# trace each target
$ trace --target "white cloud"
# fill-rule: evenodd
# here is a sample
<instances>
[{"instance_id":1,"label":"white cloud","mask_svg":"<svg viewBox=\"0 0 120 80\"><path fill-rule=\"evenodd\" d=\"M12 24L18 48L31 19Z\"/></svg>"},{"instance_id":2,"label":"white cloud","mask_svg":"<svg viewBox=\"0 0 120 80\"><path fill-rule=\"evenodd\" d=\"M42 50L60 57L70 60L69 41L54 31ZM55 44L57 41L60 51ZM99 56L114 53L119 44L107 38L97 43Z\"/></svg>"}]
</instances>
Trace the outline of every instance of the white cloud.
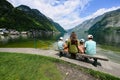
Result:
<instances>
[{"instance_id":1,"label":"white cloud","mask_svg":"<svg viewBox=\"0 0 120 80\"><path fill-rule=\"evenodd\" d=\"M84 18L87 19L94 18L107 12L115 10L120 8L120 6L118 7L114 7L106 9L107 8L102 8L93 13L93 14L86 17Z\"/></svg>"},{"instance_id":2,"label":"white cloud","mask_svg":"<svg viewBox=\"0 0 120 80\"><path fill-rule=\"evenodd\" d=\"M91 0L7 0L12 3L15 7L21 5L21 4L26 5L32 8L37 9L41 12L47 16L51 18L55 21L59 23L64 29L68 29L74 27L79 24L85 20L96 17L96 16L104 14L106 12L114 10L120 8L120 7L113 7L108 9L104 8L98 10L94 13L86 17L82 18L79 17L81 16L79 16L82 11L84 10Z\"/></svg>"}]
</instances>

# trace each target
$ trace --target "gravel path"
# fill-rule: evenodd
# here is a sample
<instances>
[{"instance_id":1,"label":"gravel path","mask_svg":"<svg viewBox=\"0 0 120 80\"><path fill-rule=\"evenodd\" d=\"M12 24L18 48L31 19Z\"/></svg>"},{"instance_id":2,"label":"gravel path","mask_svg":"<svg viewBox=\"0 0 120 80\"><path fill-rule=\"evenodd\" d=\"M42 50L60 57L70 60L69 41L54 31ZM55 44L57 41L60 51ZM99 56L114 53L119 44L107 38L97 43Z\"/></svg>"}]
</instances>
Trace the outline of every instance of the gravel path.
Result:
<instances>
[{"instance_id":1,"label":"gravel path","mask_svg":"<svg viewBox=\"0 0 120 80\"><path fill-rule=\"evenodd\" d=\"M92 64L77 60L70 59L65 57L61 57L61 58L58 56L58 52L54 50L45 50L30 48L0 48L0 52L10 52L23 53L32 54L36 54L41 55L48 56L56 58L61 59L68 62L76 64L81 66L84 67L99 71L103 71L102 72L110 74L120 78L120 70L119 72L120 68L120 64L110 61L103 61L99 60L97 61L101 63L101 66L94 67ZM100 50L102 49L98 49L98 53ZM100 56L102 57L101 54Z\"/></svg>"}]
</instances>

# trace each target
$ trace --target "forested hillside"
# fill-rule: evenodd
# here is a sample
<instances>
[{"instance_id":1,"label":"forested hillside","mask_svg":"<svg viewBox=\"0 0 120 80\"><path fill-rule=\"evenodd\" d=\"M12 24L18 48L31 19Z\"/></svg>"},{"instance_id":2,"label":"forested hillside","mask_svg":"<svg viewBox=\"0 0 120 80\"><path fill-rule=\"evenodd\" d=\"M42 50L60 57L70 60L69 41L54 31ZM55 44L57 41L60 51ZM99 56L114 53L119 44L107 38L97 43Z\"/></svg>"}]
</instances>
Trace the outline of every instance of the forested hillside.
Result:
<instances>
[{"instance_id":1,"label":"forested hillside","mask_svg":"<svg viewBox=\"0 0 120 80\"><path fill-rule=\"evenodd\" d=\"M103 32L109 33L113 31L115 31L119 32L120 30L120 9L114 11L112 11L105 14L103 15L105 15L101 20L97 22L92 26L91 27L89 30L89 33L95 34L99 34Z\"/></svg>"},{"instance_id":2,"label":"forested hillside","mask_svg":"<svg viewBox=\"0 0 120 80\"><path fill-rule=\"evenodd\" d=\"M11 5L8 1L4 0L0 0L0 28L13 29L20 31L26 31L33 30L33 29L37 30L52 31L59 32L62 30L60 30L54 25L53 24L46 16L36 9L32 9L27 6L23 5L20 6L16 8ZM64 32L66 31L62 28L63 33ZM60 25L59 27L61 27Z\"/></svg>"}]
</instances>

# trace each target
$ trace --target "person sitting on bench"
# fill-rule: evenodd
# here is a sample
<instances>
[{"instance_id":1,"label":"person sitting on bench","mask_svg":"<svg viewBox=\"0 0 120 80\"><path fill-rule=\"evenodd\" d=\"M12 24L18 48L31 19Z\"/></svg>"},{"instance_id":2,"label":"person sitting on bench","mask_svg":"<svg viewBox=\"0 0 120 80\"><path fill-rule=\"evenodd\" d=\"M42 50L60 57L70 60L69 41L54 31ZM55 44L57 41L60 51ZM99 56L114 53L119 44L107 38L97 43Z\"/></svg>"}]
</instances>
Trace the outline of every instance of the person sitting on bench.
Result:
<instances>
[{"instance_id":1,"label":"person sitting on bench","mask_svg":"<svg viewBox=\"0 0 120 80\"><path fill-rule=\"evenodd\" d=\"M84 39L80 39L80 45L78 45L79 52L80 54L84 54L85 53L85 49L84 44L85 40Z\"/></svg>"},{"instance_id":2,"label":"person sitting on bench","mask_svg":"<svg viewBox=\"0 0 120 80\"><path fill-rule=\"evenodd\" d=\"M57 42L59 53L59 57L62 57L63 55L64 46L63 37L60 37L58 42Z\"/></svg>"},{"instance_id":3,"label":"person sitting on bench","mask_svg":"<svg viewBox=\"0 0 120 80\"><path fill-rule=\"evenodd\" d=\"M88 35L88 41L85 42L85 54L93 56L96 54L96 43L97 42L93 41L93 35ZM97 65L97 59L94 58L94 63L92 64ZM86 61L88 61L88 58L85 58Z\"/></svg>"}]
</instances>

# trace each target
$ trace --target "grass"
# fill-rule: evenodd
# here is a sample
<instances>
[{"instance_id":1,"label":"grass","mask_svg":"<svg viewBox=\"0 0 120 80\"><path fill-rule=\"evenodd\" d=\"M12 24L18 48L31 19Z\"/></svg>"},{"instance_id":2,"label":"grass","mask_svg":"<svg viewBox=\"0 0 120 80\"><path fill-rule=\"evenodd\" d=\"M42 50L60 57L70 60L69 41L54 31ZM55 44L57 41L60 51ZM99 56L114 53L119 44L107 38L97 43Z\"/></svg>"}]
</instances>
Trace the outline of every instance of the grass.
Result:
<instances>
[{"instance_id":1,"label":"grass","mask_svg":"<svg viewBox=\"0 0 120 80\"><path fill-rule=\"evenodd\" d=\"M119 47L115 47L106 45L99 45L99 47L100 47L107 50L111 50L116 52L120 52L120 48Z\"/></svg>"},{"instance_id":2,"label":"grass","mask_svg":"<svg viewBox=\"0 0 120 80\"><path fill-rule=\"evenodd\" d=\"M55 61L57 60L50 58L37 55L22 54L4 53L0 53L0 80L62 80L62 78L61 73L57 69L55 65Z\"/></svg>"},{"instance_id":3,"label":"grass","mask_svg":"<svg viewBox=\"0 0 120 80\"><path fill-rule=\"evenodd\" d=\"M120 78L113 76L112 75L101 72L90 69L82 69L83 71L97 78L97 79L104 80L120 80Z\"/></svg>"},{"instance_id":4,"label":"grass","mask_svg":"<svg viewBox=\"0 0 120 80\"><path fill-rule=\"evenodd\" d=\"M91 75L95 77L97 78L95 79L106 80L120 80L120 78L115 77L111 75L103 73L98 71L94 71L94 70L81 67L77 65L71 63L65 62L64 61L53 58L37 55L29 54L22 54L14 53L0 52L0 80L63 80L64 77L57 68L55 64L57 64L55 63L61 64L59 63L68 65L71 66L75 67L73 68L78 68L78 69Z\"/></svg>"},{"instance_id":5,"label":"grass","mask_svg":"<svg viewBox=\"0 0 120 80\"><path fill-rule=\"evenodd\" d=\"M97 80L120 80L120 78L114 76L109 74L97 71L93 70L94 69L90 69L83 67L81 67L78 65L67 62L64 62L64 63L69 65L73 67L78 69L79 70L89 74L95 77L96 79Z\"/></svg>"},{"instance_id":6,"label":"grass","mask_svg":"<svg viewBox=\"0 0 120 80\"><path fill-rule=\"evenodd\" d=\"M37 41L32 40L30 41L26 41L12 42L4 45L0 45L0 47L7 48L7 47L14 48L35 48L48 49L51 47L52 47L53 41L49 40L43 40L45 41L41 40L35 40Z\"/></svg>"}]
</instances>

